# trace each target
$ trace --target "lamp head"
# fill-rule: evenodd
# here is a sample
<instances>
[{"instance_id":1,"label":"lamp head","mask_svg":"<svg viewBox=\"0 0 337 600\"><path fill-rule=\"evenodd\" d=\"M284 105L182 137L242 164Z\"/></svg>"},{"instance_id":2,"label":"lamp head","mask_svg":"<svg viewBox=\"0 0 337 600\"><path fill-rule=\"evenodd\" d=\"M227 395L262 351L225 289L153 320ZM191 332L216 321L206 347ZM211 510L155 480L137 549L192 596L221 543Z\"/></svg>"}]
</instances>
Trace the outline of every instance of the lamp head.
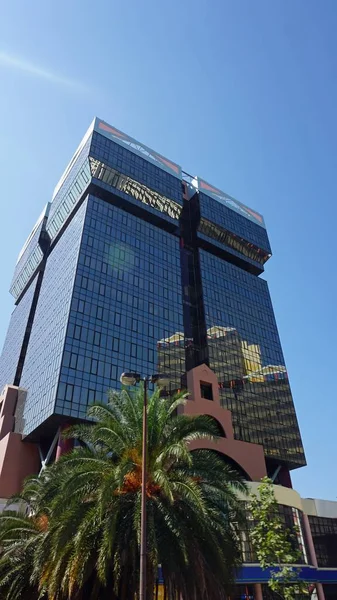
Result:
<instances>
[{"instance_id":1,"label":"lamp head","mask_svg":"<svg viewBox=\"0 0 337 600\"><path fill-rule=\"evenodd\" d=\"M159 387L164 387L168 385L169 383L169 376L168 374L160 373L159 374L155 374L150 377L150 381L155 384Z\"/></svg>"},{"instance_id":2,"label":"lamp head","mask_svg":"<svg viewBox=\"0 0 337 600\"><path fill-rule=\"evenodd\" d=\"M132 386L139 382L141 378L140 374L131 372L124 372L120 377L120 381L123 385L128 386Z\"/></svg>"}]
</instances>

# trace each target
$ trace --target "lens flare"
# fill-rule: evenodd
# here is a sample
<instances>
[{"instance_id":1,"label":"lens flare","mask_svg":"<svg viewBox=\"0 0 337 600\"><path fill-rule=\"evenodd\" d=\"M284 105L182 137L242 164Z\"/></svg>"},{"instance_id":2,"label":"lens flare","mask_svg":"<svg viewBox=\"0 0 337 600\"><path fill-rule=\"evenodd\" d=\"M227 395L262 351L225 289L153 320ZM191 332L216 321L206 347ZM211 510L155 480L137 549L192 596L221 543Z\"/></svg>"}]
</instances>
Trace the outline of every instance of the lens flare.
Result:
<instances>
[{"instance_id":1,"label":"lens flare","mask_svg":"<svg viewBox=\"0 0 337 600\"><path fill-rule=\"evenodd\" d=\"M127 245L119 242L111 245L108 255L108 261L110 265L114 270L118 271L129 272L133 270L135 263L135 255L133 249Z\"/></svg>"}]
</instances>

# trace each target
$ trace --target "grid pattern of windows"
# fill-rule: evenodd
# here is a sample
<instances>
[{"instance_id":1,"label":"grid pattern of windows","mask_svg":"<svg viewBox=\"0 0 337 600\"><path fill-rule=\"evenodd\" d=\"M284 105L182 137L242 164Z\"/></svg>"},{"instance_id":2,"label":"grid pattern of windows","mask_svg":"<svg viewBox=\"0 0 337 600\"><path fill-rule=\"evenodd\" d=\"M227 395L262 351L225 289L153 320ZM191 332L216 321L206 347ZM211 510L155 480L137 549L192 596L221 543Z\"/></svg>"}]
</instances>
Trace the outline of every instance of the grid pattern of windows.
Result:
<instances>
[{"instance_id":1,"label":"grid pattern of windows","mask_svg":"<svg viewBox=\"0 0 337 600\"><path fill-rule=\"evenodd\" d=\"M281 597L279 593L275 592L273 592L267 584L263 584L262 587L262 591L263 599L266 600L280 600ZM309 597L310 599L310 595L303 593L299 593L294 596L294 600L308 600ZM313 595L311 597L313 598L318 597ZM335 596L334 599L335 600Z\"/></svg>"},{"instance_id":2,"label":"grid pattern of windows","mask_svg":"<svg viewBox=\"0 0 337 600\"><path fill-rule=\"evenodd\" d=\"M21 350L28 322L29 315L31 309L37 282L37 275L15 308L12 314L9 326L5 340L2 353L0 360L0 393L5 384L14 384L14 380L17 368Z\"/></svg>"},{"instance_id":3,"label":"grid pattern of windows","mask_svg":"<svg viewBox=\"0 0 337 600\"><path fill-rule=\"evenodd\" d=\"M16 300L20 295L32 276L34 275L44 256L44 249L43 242L41 240L46 233L45 232L46 216L48 212L49 205L48 204L32 231L22 250L16 265L11 285L10 292Z\"/></svg>"},{"instance_id":4,"label":"grid pattern of windows","mask_svg":"<svg viewBox=\"0 0 337 600\"><path fill-rule=\"evenodd\" d=\"M182 204L181 189L181 181L177 178L143 158L94 131L89 137L73 163L64 181L60 187L51 205L50 213L47 226L47 230L52 240L54 239L85 192L91 180L92 175L90 171L88 159L89 153L91 157L91 165L96 163L94 176L105 181L104 177L110 178L108 182L111 186L111 167L116 168L119 174L128 175L122 181L126 193L148 204L153 205L158 209L158 204L168 208L162 212L169 214L174 213L173 219L179 217L179 208ZM99 177L96 173L98 165L101 165ZM141 191L141 184L148 184ZM113 185L119 189L119 185ZM172 201L171 206L168 198ZM121 176L118 181L121 183Z\"/></svg>"},{"instance_id":5,"label":"grid pattern of windows","mask_svg":"<svg viewBox=\"0 0 337 600\"><path fill-rule=\"evenodd\" d=\"M279 504L278 507L278 514L284 526L289 532L289 537L293 550L299 554L299 559L296 564L308 564L308 559L309 555L308 548L308 544L306 539L303 518L303 513L296 508ZM241 531L241 539L242 559L243 563L258 563L251 539L251 531L254 525L254 521L249 510L249 504L245 502L244 521Z\"/></svg>"},{"instance_id":6,"label":"grid pattern of windows","mask_svg":"<svg viewBox=\"0 0 337 600\"><path fill-rule=\"evenodd\" d=\"M259 263L263 264L269 259L269 254L240 237L209 221L207 219L201 218L199 229L199 233L203 233L207 236L217 241L221 244L227 246L239 256L240 254L251 260L255 263Z\"/></svg>"},{"instance_id":7,"label":"grid pattern of windows","mask_svg":"<svg viewBox=\"0 0 337 600\"><path fill-rule=\"evenodd\" d=\"M49 215L49 222L52 220L55 214L58 210L64 199L64 198L69 190L73 185L79 173L83 166L83 164L88 157L91 141L91 135L90 135L83 146L73 162L62 184L57 191L57 192L52 201L50 210Z\"/></svg>"},{"instance_id":8,"label":"grid pattern of windows","mask_svg":"<svg viewBox=\"0 0 337 600\"><path fill-rule=\"evenodd\" d=\"M22 270L17 277L13 282L10 291L16 300L23 291L29 280L34 274L41 263L43 258L43 253L40 247L37 245L34 249L32 253L29 257Z\"/></svg>"},{"instance_id":9,"label":"grid pattern of windows","mask_svg":"<svg viewBox=\"0 0 337 600\"><path fill-rule=\"evenodd\" d=\"M203 193L199 193L200 213L202 217L213 223L218 225L224 229L231 232L252 243L256 248L260 248L270 254L271 250L266 230L262 227L254 223L248 219L232 210L214 199Z\"/></svg>"},{"instance_id":10,"label":"grid pattern of windows","mask_svg":"<svg viewBox=\"0 0 337 600\"><path fill-rule=\"evenodd\" d=\"M92 176L96 179L103 182L109 187L114 188L120 192L129 196L144 204L149 206L167 215L172 219L179 219L182 207L172 200L152 190L146 186L129 177L123 175L116 170L106 165L101 161L89 157L90 169Z\"/></svg>"},{"instance_id":11,"label":"grid pattern of windows","mask_svg":"<svg viewBox=\"0 0 337 600\"><path fill-rule=\"evenodd\" d=\"M200 249L200 259L210 366L215 372L219 380L221 401L224 406L232 411L234 430L237 439L262 444L268 458L287 462L291 467L305 465L304 453L273 310L267 284L264 280L259 278Z\"/></svg>"},{"instance_id":12,"label":"grid pattern of windows","mask_svg":"<svg viewBox=\"0 0 337 600\"><path fill-rule=\"evenodd\" d=\"M180 204L182 204L182 193L181 180L127 149L119 145L94 131L92 138L92 142L89 155L103 162L107 165L130 177Z\"/></svg>"},{"instance_id":13,"label":"grid pattern of windows","mask_svg":"<svg viewBox=\"0 0 337 600\"><path fill-rule=\"evenodd\" d=\"M182 181L182 171L180 166L158 153L142 143L127 135L97 118L96 117L94 125L94 130L105 137L122 146L126 146L128 150L144 158L149 162L177 177Z\"/></svg>"},{"instance_id":14,"label":"grid pattern of windows","mask_svg":"<svg viewBox=\"0 0 337 600\"><path fill-rule=\"evenodd\" d=\"M21 427L27 435L53 413L84 419L88 403L96 399L103 399L109 387L118 388L120 372L131 369L147 374L162 370L171 374L171 387L180 388L182 372L207 360L219 379L222 404L232 411L236 439L263 444L269 462L283 462L292 468L306 463L271 302L266 282L251 273L259 274L271 251L266 230L230 207L232 199L226 198L228 206L204 193L195 194L184 206L182 180L138 152L137 145L124 146L89 128L58 184L50 207L45 231L39 227L35 230L18 264L15 276L21 278L14 293L21 293L38 266L44 252L49 252L22 373L21 385L27 388L28 394ZM20 301L11 327L21 332ZM51 237L52 245L41 249L42 233ZM22 265L30 269L22 280ZM162 157L163 165L173 164ZM12 342L14 357L18 351ZM105 124L105 131L115 131Z\"/></svg>"},{"instance_id":15,"label":"grid pattern of windows","mask_svg":"<svg viewBox=\"0 0 337 600\"><path fill-rule=\"evenodd\" d=\"M58 203L58 208L48 220L47 229L51 239L53 241L64 224L86 191L89 185L91 177L88 159L85 159L82 165L76 170L77 172L76 177L72 177L72 183L70 187Z\"/></svg>"},{"instance_id":16,"label":"grid pattern of windows","mask_svg":"<svg viewBox=\"0 0 337 600\"><path fill-rule=\"evenodd\" d=\"M308 516L313 539L318 565L320 567L333 568L337 568L337 518L332 518Z\"/></svg>"},{"instance_id":17,"label":"grid pattern of windows","mask_svg":"<svg viewBox=\"0 0 337 600\"><path fill-rule=\"evenodd\" d=\"M85 418L88 404L96 400L105 401L108 388L120 389L119 378L122 372L130 370L145 374L163 371L170 373L171 387L180 387L180 379L185 368L184 355L176 360L157 342L182 328L182 312L179 239L172 235L100 199L90 196L84 228L65 344L56 404L56 413L81 418Z\"/></svg>"},{"instance_id":18,"label":"grid pattern of windows","mask_svg":"<svg viewBox=\"0 0 337 600\"><path fill-rule=\"evenodd\" d=\"M48 258L35 315L34 321L22 374L20 385L28 391L23 413L22 420L17 422L17 429L27 435L40 425L53 412L65 337L80 245L87 202L85 201L71 222L58 243Z\"/></svg>"},{"instance_id":19,"label":"grid pattern of windows","mask_svg":"<svg viewBox=\"0 0 337 600\"><path fill-rule=\"evenodd\" d=\"M220 250L219 255L226 259L233 264L235 264L256 275L263 273L264 269L263 265L259 262L256 261L251 258L244 255L240 252L234 249L230 246L228 246L209 236L199 231L198 236L200 247L208 250L210 246L215 247Z\"/></svg>"}]
</instances>

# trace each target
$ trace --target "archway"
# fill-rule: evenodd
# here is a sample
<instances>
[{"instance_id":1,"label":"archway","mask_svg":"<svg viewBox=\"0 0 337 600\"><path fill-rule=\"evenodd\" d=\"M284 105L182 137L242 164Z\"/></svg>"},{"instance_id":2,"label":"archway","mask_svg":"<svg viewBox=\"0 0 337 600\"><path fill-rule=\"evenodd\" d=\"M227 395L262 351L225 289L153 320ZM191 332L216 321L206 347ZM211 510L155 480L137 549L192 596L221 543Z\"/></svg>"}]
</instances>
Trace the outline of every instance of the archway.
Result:
<instances>
[{"instance_id":1,"label":"archway","mask_svg":"<svg viewBox=\"0 0 337 600\"><path fill-rule=\"evenodd\" d=\"M245 481L252 481L252 479L242 466L236 461L231 457L226 454L225 453L215 449L205 447L203 448L199 446L199 448L192 449L191 452L194 452L199 449L206 449L218 455L221 459L225 463L232 467L235 470L242 476Z\"/></svg>"}]
</instances>

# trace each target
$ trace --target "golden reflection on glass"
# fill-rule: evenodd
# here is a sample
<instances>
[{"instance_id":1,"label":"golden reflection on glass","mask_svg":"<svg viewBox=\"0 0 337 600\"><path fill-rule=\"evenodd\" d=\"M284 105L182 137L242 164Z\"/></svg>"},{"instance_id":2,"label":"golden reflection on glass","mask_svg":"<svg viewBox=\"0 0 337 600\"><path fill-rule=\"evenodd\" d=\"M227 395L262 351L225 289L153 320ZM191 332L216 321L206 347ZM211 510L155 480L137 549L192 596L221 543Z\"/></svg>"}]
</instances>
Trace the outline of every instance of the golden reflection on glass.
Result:
<instances>
[{"instance_id":1,"label":"golden reflection on glass","mask_svg":"<svg viewBox=\"0 0 337 600\"><path fill-rule=\"evenodd\" d=\"M242 339L236 328L214 325L207 330L207 341L210 367L217 375L222 406L232 411L233 423L236 438L245 441L262 444L268 457L286 461L291 466L298 466L304 463L304 458L286 367L279 364L263 364L263 358L260 346ZM158 371L172 370L176 375L175 383L179 389L181 385L178 374L183 372L186 348L189 342L185 340L182 332L176 332L170 336L157 341Z\"/></svg>"}]
</instances>

